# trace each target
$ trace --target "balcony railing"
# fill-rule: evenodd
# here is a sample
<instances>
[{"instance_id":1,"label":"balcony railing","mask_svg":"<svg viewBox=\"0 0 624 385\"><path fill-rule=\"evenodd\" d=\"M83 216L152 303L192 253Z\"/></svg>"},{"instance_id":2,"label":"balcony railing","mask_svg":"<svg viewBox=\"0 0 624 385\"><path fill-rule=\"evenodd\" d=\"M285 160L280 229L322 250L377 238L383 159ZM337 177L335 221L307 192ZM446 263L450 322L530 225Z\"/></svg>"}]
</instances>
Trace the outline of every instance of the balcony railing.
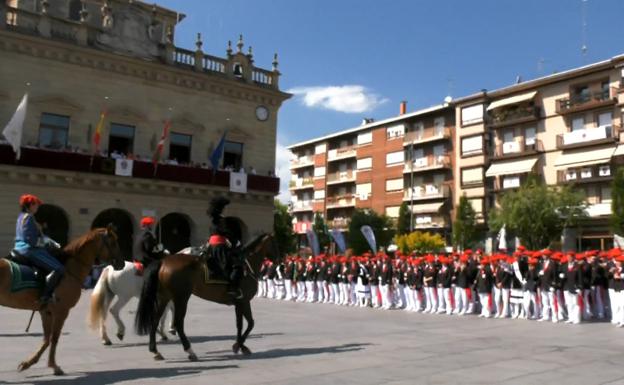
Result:
<instances>
[{"instance_id":1,"label":"balcony railing","mask_svg":"<svg viewBox=\"0 0 624 385\"><path fill-rule=\"evenodd\" d=\"M431 142L443 139L449 139L451 135L451 129L445 126L442 130L438 131L436 130L423 132L419 131L411 131L407 133L404 138L404 145L417 144L422 143Z\"/></svg>"},{"instance_id":2,"label":"balcony railing","mask_svg":"<svg viewBox=\"0 0 624 385\"><path fill-rule=\"evenodd\" d=\"M0 145L0 164L18 167L29 167L98 174L115 175L115 160L81 153L45 150L36 148L22 147L20 160L16 160L12 148L7 145ZM162 164L158 164L155 170L152 162L133 160L131 178L138 178L223 187L230 188L230 172L218 170L214 174L212 170L198 167ZM248 190L277 194L279 190L279 178L247 174L247 186ZM128 178L120 176L119 178Z\"/></svg>"},{"instance_id":3,"label":"balcony railing","mask_svg":"<svg viewBox=\"0 0 624 385\"><path fill-rule=\"evenodd\" d=\"M307 200L303 201L300 201L294 202L293 207L293 212L308 211L312 211L313 209L313 201L311 200Z\"/></svg>"},{"instance_id":4,"label":"balcony railing","mask_svg":"<svg viewBox=\"0 0 624 385\"><path fill-rule=\"evenodd\" d=\"M306 155L291 160L291 162L290 169L294 168L310 166L314 165L314 156L312 155Z\"/></svg>"},{"instance_id":5,"label":"balcony railing","mask_svg":"<svg viewBox=\"0 0 624 385\"><path fill-rule=\"evenodd\" d=\"M303 234L307 232L307 230L311 229L312 227L312 222L308 221L300 221L302 222L297 222L293 224L293 229L295 233L299 234Z\"/></svg>"},{"instance_id":6,"label":"balcony railing","mask_svg":"<svg viewBox=\"0 0 624 385\"><path fill-rule=\"evenodd\" d=\"M597 144L617 141L618 132L613 125L606 125L593 128L587 128L580 130L573 131L557 135L557 148L560 149L576 147L580 147L589 144Z\"/></svg>"},{"instance_id":7,"label":"balcony railing","mask_svg":"<svg viewBox=\"0 0 624 385\"><path fill-rule=\"evenodd\" d=\"M419 186L415 186L411 192L409 186L404 193L403 201L418 200L435 199L442 198L446 198L450 196L450 189L448 185L442 184L427 184Z\"/></svg>"},{"instance_id":8,"label":"balcony railing","mask_svg":"<svg viewBox=\"0 0 624 385\"><path fill-rule=\"evenodd\" d=\"M528 106L524 107L503 109L490 114L488 123L490 127L497 128L510 125L519 124L536 120L540 118L540 108L537 106Z\"/></svg>"},{"instance_id":9,"label":"balcony railing","mask_svg":"<svg viewBox=\"0 0 624 385\"><path fill-rule=\"evenodd\" d=\"M355 181L356 177L356 171L339 171L341 172L332 173L327 175L327 183L333 183L350 182Z\"/></svg>"},{"instance_id":10,"label":"balcony railing","mask_svg":"<svg viewBox=\"0 0 624 385\"><path fill-rule=\"evenodd\" d=\"M505 175L497 176L494 180L493 190L497 192L518 188L525 182L527 178L526 173L521 175Z\"/></svg>"},{"instance_id":11,"label":"balcony railing","mask_svg":"<svg viewBox=\"0 0 624 385\"><path fill-rule=\"evenodd\" d=\"M494 158L508 158L519 157L533 154L543 152L544 148L541 140L535 139L531 143L527 144L526 141L521 139L520 141L516 141L503 143L498 144L491 155Z\"/></svg>"},{"instance_id":12,"label":"balcony railing","mask_svg":"<svg viewBox=\"0 0 624 385\"><path fill-rule=\"evenodd\" d=\"M328 221L327 225L329 228L333 228L341 230L344 230L348 228L350 223L350 218L335 218L333 219Z\"/></svg>"},{"instance_id":13,"label":"balcony railing","mask_svg":"<svg viewBox=\"0 0 624 385\"><path fill-rule=\"evenodd\" d=\"M440 155L436 156L432 155L428 155L420 158L415 158L410 166L409 160L405 166L404 172L416 172L423 171L431 169L444 168L450 167L450 157L447 155Z\"/></svg>"},{"instance_id":14,"label":"balcony railing","mask_svg":"<svg viewBox=\"0 0 624 385\"><path fill-rule=\"evenodd\" d=\"M313 187L314 181L313 177L307 177L303 178L298 178L290 181L289 184L289 188L292 189L309 188Z\"/></svg>"},{"instance_id":15,"label":"balcony railing","mask_svg":"<svg viewBox=\"0 0 624 385\"><path fill-rule=\"evenodd\" d=\"M612 212L612 206L611 202L602 202L600 203L591 204L587 206L586 211L587 215L591 218L611 216Z\"/></svg>"},{"instance_id":16,"label":"balcony railing","mask_svg":"<svg viewBox=\"0 0 624 385\"><path fill-rule=\"evenodd\" d=\"M559 170L557 173L557 180L559 184L570 183L593 183L603 181L609 181L613 179L612 167L609 163L605 165L602 165L572 168L565 170Z\"/></svg>"},{"instance_id":17,"label":"balcony railing","mask_svg":"<svg viewBox=\"0 0 624 385\"><path fill-rule=\"evenodd\" d=\"M415 229L426 229L439 228L443 228L447 227L447 222L443 216L437 215L417 214L419 215L414 215L413 223Z\"/></svg>"},{"instance_id":18,"label":"balcony railing","mask_svg":"<svg viewBox=\"0 0 624 385\"><path fill-rule=\"evenodd\" d=\"M356 199L352 193L344 195L329 197L326 200L326 204L327 208L331 208L348 207L355 206Z\"/></svg>"},{"instance_id":19,"label":"balcony railing","mask_svg":"<svg viewBox=\"0 0 624 385\"><path fill-rule=\"evenodd\" d=\"M328 161L332 161L342 159L344 159L357 156L356 155L357 151L355 146L348 146L350 147L346 147L335 149L329 150L327 153L327 157Z\"/></svg>"},{"instance_id":20,"label":"balcony railing","mask_svg":"<svg viewBox=\"0 0 624 385\"><path fill-rule=\"evenodd\" d=\"M618 90L610 88L609 89L585 95L577 95L569 98L565 98L556 100L556 112L560 114L565 114L600 107L615 103L615 98Z\"/></svg>"}]
</instances>

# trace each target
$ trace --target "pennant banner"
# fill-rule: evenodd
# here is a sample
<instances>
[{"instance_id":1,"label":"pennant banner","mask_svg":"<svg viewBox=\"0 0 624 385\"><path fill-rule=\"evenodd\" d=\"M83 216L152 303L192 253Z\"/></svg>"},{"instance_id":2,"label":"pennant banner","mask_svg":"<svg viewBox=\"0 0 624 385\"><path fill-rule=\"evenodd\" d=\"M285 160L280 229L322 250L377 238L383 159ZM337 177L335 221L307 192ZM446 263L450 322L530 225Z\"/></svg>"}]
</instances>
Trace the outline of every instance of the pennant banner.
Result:
<instances>
[{"instance_id":1,"label":"pennant banner","mask_svg":"<svg viewBox=\"0 0 624 385\"><path fill-rule=\"evenodd\" d=\"M245 173L230 172L230 191L240 193L247 193L247 174Z\"/></svg>"},{"instance_id":2,"label":"pennant banner","mask_svg":"<svg viewBox=\"0 0 624 385\"><path fill-rule=\"evenodd\" d=\"M308 240L309 245L312 249L314 256L316 256L320 254L320 248L318 239L316 235L312 229L310 229L306 231L306 235Z\"/></svg>"},{"instance_id":3,"label":"pennant banner","mask_svg":"<svg viewBox=\"0 0 624 385\"><path fill-rule=\"evenodd\" d=\"M3 130L2 133L5 138L11 145L16 155L16 159L19 159L21 155L21 150L20 150L22 138L23 124L25 119L28 101L28 94L25 94L11 119Z\"/></svg>"},{"instance_id":4,"label":"pennant banner","mask_svg":"<svg viewBox=\"0 0 624 385\"><path fill-rule=\"evenodd\" d=\"M132 176L133 166L133 160L123 159L116 159L115 162L116 162L115 169L115 174L121 176Z\"/></svg>"},{"instance_id":5,"label":"pennant banner","mask_svg":"<svg viewBox=\"0 0 624 385\"><path fill-rule=\"evenodd\" d=\"M99 153L101 138L102 132L104 125L107 113L107 111L106 110L102 110L94 135L93 139L94 147L94 153Z\"/></svg>"},{"instance_id":6,"label":"pennant banner","mask_svg":"<svg viewBox=\"0 0 624 385\"><path fill-rule=\"evenodd\" d=\"M334 240L334 241L338 247L340 253L344 254L346 250L346 243L344 238L344 234L337 229L331 229L330 234Z\"/></svg>"},{"instance_id":7,"label":"pennant banner","mask_svg":"<svg viewBox=\"0 0 624 385\"><path fill-rule=\"evenodd\" d=\"M161 137L157 145L153 158L153 164L155 165L159 162L163 149L165 141L168 136L168 134L171 124L170 120L166 120Z\"/></svg>"},{"instance_id":8,"label":"pennant banner","mask_svg":"<svg viewBox=\"0 0 624 385\"><path fill-rule=\"evenodd\" d=\"M369 225L365 225L361 227L361 231L363 235L367 241L373 253L377 253L377 247L374 233L372 229Z\"/></svg>"},{"instance_id":9,"label":"pennant banner","mask_svg":"<svg viewBox=\"0 0 624 385\"><path fill-rule=\"evenodd\" d=\"M214 150L210 157L210 161L212 165L213 169L213 171L215 171L219 169L220 162L224 151L226 132L224 132L217 146Z\"/></svg>"},{"instance_id":10,"label":"pennant banner","mask_svg":"<svg viewBox=\"0 0 624 385\"><path fill-rule=\"evenodd\" d=\"M506 230L505 225L503 225L498 234L498 249L502 251L506 251L507 249Z\"/></svg>"}]
</instances>

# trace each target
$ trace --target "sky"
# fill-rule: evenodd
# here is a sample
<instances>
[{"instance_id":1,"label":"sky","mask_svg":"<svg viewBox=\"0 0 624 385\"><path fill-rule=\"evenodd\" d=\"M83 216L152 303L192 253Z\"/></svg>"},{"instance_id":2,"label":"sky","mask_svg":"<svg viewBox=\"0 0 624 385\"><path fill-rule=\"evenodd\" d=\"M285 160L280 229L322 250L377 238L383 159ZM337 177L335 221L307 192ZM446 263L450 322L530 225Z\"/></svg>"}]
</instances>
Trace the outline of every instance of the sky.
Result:
<instances>
[{"instance_id":1,"label":"sky","mask_svg":"<svg viewBox=\"0 0 624 385\"><path fill-rule=\"evenodd\" d=\"M280 108L278 120L277 170L285 190L280 199L287 200L288 158L287 145L360 125L363 118L382 119L398 115L401 100L408 101L408 112L442 103L445 96L460 97L486 89L491 90L515 83L518 76L527 80L610 58L624 52L624 34L621 27L624 14L624 0L294 0L156 0L158 4L186 14L176 32L176 45L193 50L197 32L202 32L204 52L224 57L228 39L235 44L239 34L243 34L245 44L253 47L255 65L270 69L274 52L279 54L280 88L295 95ZM588 47L583 55L582 46Z\"/></svg>"}]
</instances>

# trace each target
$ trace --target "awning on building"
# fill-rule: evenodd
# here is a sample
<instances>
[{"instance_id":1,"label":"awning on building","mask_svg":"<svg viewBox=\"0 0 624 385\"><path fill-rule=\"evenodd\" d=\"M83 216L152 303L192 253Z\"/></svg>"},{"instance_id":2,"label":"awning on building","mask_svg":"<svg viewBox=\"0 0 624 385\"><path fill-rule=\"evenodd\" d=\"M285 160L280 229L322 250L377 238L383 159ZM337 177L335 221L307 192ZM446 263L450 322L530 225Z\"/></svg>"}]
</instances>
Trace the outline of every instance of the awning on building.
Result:
<instances>
[{"instance_id":1,"label":"awning on building","mask_svg":"<svg viewBox=\"0 0 624 385\"><path fill-rule=\"evenodd\" d=\"M487 111L489 111L505 106L516 104L534 99L538 91L531 92L499 100L493 102L487 107Z\"/></svg>"},{"instance_id":2,"label":"awning on building","mask_svg":"<svg viewBox=\"0 0 624 385\"><path fill-rule=\"evenodd\" d=\"M612 156L623 156L624 154L624 146L623 144L619 144Z\"/></svg>"},{"instance_id":3,"label":"awning on building","mask_svg":"<svg viewBox=\"0 0 624 385\"><path fill-rule=\"evenodd\" d=\"M439 212L440 209L444 203L445 202L442 202L438 203L422 204L414 205L412 211L414 214L435 213Z\"/></svg>"},{"instance_id":4,"label":"awning on building","mask_svg":"<svg viewBox=\"0 0 624 385\"><path fill-rule=\"evenodd\" d=\"M533 158L525 159L493 163L486 172L486 177L498 176L502 175L519 174L531 172L534 167L538 159L537 157L531 157Z\"/></svg>"},{"instance_id":5,"label":"awning on building","mask_svg":"<svg viewBox=\"0 0 624 385\"><path fill-rule=\"evenodd\" d=\"M590 150L583 149L574 151L567 151L561 154L557 159L554 166L559 169L579 167L609 162L616 151L616 146Z\"/></svg>"}]
</instances>

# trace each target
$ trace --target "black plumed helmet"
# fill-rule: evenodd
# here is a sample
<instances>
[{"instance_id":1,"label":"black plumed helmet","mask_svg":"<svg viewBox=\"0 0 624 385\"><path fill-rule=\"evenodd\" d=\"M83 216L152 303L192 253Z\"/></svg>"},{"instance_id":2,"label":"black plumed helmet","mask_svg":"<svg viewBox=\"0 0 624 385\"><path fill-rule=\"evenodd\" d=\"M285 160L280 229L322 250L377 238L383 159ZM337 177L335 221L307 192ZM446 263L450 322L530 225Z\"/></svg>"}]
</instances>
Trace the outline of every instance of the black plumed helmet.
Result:
<instances>
[{"instance_id":1,"label":"black plumed helmet","mask_svg":"<svg viewBox=\"0 0 624 385\"><path fill-rule=\"evenodd\" d=\"M216 225L221 217L225 207L231 202L227 198L223 197L212 198L210 205L209 211L212 218L213 223Z\"/></svg>"}]
</instances>

